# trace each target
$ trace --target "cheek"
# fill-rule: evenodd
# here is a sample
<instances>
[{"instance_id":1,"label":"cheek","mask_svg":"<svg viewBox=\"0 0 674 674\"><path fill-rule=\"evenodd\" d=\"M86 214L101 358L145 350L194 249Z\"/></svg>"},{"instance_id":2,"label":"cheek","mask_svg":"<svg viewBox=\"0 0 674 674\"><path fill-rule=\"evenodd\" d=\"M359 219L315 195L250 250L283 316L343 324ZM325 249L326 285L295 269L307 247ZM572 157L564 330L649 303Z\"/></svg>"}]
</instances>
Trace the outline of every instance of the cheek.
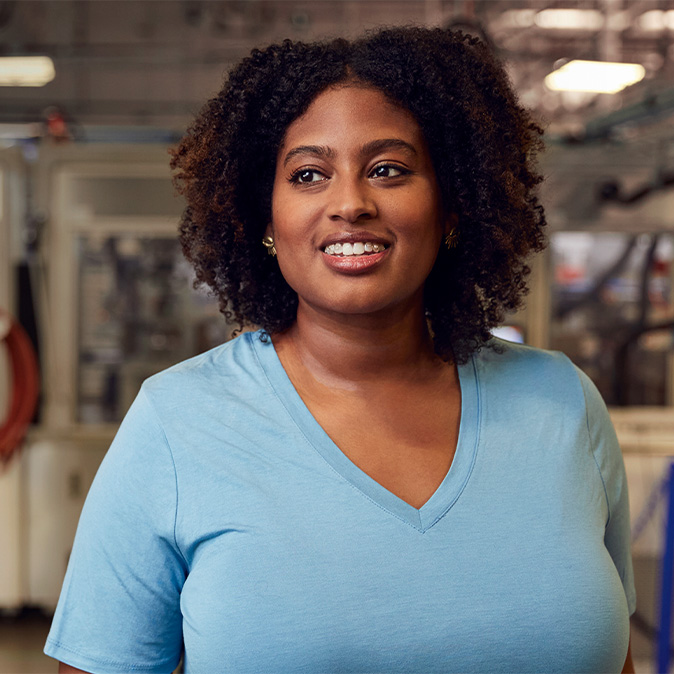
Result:
<instances>
[{"instance_id":1,"label":"cheek","mask_svg":"<svg viewBox=\"0 0 674 674\"><path fill-rule=\"evenodd\" d=\"M397 196L397 198L388 200L383 204L382 215L394 221L402 234L419 241L440 239L443 229L439 196L433 185L424 183L403 195Z\"/></svg>"},{"instance_id":2,"label":"cheek","mask_svg":"<svg viewBox=\"0 0 674 674\"><path fill-rule=\"evenodd\" d=\"M320 219L321 210L313 204L303 203L302 200L288 199L280 196L272 201L272 223L275 241L282 247L284 242L292 242L302 241L308 244L312 243L312 233L316 231L316 224Z\"/></svg>"},{"instance_id":3,"label":"cheek","mask_svg":"<svg viewBox=\"0 0 674 674\"><path fill-rule=\"evenodd\" d=\"M271 221L274 226L277 221L282 221L283 207L283 200L280 194L280 189L278 184L278 180L276 180L273 187L271 201ZM273 233L276 237L276 232Z\"/></svg>"},{"instance_id":4,"label":"cheek","mask_svg":"<svg viewBox=\"0 0 674 674\"><path fill-rule=\"evenodd\" d=\"M434 208L425 208L422 206L399 213L400 231L408 238L410 242L428 249L429 251L439 247L442 238L443 230L440 214Z\"/></svg>"}]
</instances>

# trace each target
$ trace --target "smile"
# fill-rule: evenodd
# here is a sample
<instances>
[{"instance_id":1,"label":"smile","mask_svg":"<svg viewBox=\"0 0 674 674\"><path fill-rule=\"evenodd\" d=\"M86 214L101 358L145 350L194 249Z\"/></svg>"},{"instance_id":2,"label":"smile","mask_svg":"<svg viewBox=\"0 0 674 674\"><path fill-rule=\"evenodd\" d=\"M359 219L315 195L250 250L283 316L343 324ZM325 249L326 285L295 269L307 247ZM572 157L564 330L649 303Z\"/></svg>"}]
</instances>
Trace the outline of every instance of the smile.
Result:
<instances>
[{"instance_id":1,"label":"smile","mask_svg":"<svg viewBox=\"0 0 674 674\"><path fill-rule=\"evenodd\" d=\"M352 243L338 243L329 245L325 247L323 252L330 255L339 256L352 256L369 255L381 252L386 249L386 245L378 243L364 242L356 242Z\"/></svg>"},{"instance_id":2,"label":"smile","mask_svg":"<svg viewBox=\"0 0 674 674\"><path fill-rule=\"evenodd\" d=\"M390 247L382 243L370 244L363 242L347 243L330 244L321 250L323 261L330 269L339 274L356 275L367 273L376 269L384 263L390 252ZM365 245L372 248L372 250L366 250ZM329 248L335 252L330 253Z\"/></svg>"}]
</instances>

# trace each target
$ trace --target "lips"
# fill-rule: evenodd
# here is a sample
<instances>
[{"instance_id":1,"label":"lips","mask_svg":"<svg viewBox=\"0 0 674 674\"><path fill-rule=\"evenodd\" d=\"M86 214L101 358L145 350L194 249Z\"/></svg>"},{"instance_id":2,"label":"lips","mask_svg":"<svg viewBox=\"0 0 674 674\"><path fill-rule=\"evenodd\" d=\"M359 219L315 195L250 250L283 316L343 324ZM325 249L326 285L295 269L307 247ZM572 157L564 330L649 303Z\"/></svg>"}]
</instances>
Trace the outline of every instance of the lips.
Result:
<instances>
[{"instance_id":1,"label":"lips","mask_svg":"<svg viewBox=\"0 0 674 674\"><path fill-rule=\"evenodd\" d=\"M344 231L340 232L336 232L324 238L319 245L320 250L324 252L327 247L332 246L348 244L352 246L359 244L369 244L371 245L378 244L382 250L390 247L391 241L373 232L365 230L359 230L350 232Z\"/></svg>"},{"instance_id":2,"label":"lips","mask_svg":"<svg viewBox=\"0 0 674 674\"><path fill-rule=\"evenodd\" d=\"M323 252L330 255L342 256L346 257L351 256L369 255L383 251L388 247L384 244L367 241L359 241L352 243L348 242L331 244L325 247Z\"/></svg>"},{"instance_id":3,"label":"lips","mask_svg":"<svg viewBox=\"0 0 674 674\"><path fill-rule=\"evenodd\" d=\"M328 267L337 272L348 274L358 274L366 272L375 268L384 261L390 252L391 242L372 232L362 230L353 232L338 232L327 237L320 243L320 250L324 261Z\"/></svg>"}]
</instances>

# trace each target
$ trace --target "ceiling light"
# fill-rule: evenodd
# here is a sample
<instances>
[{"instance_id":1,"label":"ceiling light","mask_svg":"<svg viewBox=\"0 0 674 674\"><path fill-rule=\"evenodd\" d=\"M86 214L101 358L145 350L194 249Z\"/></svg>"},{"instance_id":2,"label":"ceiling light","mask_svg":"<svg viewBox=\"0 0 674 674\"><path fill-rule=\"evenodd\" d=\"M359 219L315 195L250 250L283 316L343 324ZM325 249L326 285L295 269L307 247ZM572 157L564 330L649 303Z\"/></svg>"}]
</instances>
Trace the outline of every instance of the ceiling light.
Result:
<instances>
[{"instance_id":1,"label":"ceiling light","mask_svg":"<svg viewBox=\"0 0 674 674\"><path fill-rule=\"evenodd\" d=\"M549 29L576 30L597 30L602 28L604 24L604 17L602 13L596 10L584 9L543 9L535 15L535 22L537 26Z\"/></svg>"},{"instance_id":2,"label":"ceiling light","mask_svg":"<svg viewBox=\"0 0 674 674\"><path fill-rule=\"evenodd\" d=\"M669 10L665 11L661 10L649 10L641 15L637 20L637 24L642 30L651 31L660 31L666 28L674 31L674 10Z\"/></svg>"},{"instance_id":3,"label":"ceiling light","mask_svg":"<svg viewBox=\"0 0 674 674\"><path fill-rule=\"evenodd\" d=\"M651 10L644 13L638 18L637 23L642 30L661 30L665 27L666 19L665 13L661 10Z\"/></svg>"},{"instance_id":4,"label":"ceiling light","mask_svg":"<svg viewBox=\"0 0 674 674\"><path fill-rule=\"evenodd\" d=\"M507 10L502 14L501 19L506 25L518 28L530 27L534 25L536 10L520 9L516 10Z\"/></svg>"},{"instance_id":5,"label":"ceiling light","mask_svg":"<svg viewBox=\"0 0 674 674\"><path fill-rule=\"evenodd\" d=\"M55 75L54 65L52 59L46 56L25 56L23 57L0 57L0 86L43 86L54 79Z\"/></svg>"},{"instance_id":6,"label":"ceiling light","mask_svg":"<svg viewBox=\"0 0 674 674\"><path fill-rule=\"evenodd\" d=\"M582 91L600 93L616 93L628 86L640 81L645 75L645 68L639 64L617 63L593 61L573 60L548 75L545 79L546 86L551 90L564 91Z\"/></svg>"}]
</instances>

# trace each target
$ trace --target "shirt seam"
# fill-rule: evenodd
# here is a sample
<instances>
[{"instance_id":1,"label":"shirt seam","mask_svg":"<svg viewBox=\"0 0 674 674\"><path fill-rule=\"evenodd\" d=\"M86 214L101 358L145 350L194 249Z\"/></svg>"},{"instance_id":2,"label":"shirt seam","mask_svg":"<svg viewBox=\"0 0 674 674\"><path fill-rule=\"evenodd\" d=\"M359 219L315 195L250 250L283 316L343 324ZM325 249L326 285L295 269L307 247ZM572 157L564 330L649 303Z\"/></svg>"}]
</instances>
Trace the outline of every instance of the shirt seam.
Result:
<instances>
[{"instance_id":1,"label":"shirt seam","mask_svg":"<svg viewBox=\"0 0 674 674\"><path fill-rule=\"evenodd\" d=\"M422 526L422 514L417 509L417 516L421 525L418 526L377 502L355 485L336 469L332 465L315 446L298 423L292 413L272 382L261 360L256 346L251 344L252 350L257 363L267 383L273 394L285 410L293 425L299 432L312 451L318 455L329 469L351 488L382 511L392 516L422 534L428 531L447 515L457 502L465 489L472 474L477 458L483 420L482 407L481 382L474 356L471 359L475 380L477 403L477 410L476 437L473 446L473 455L466 476L455 497L447 507L427 526Z\"/></svg>"},{"instance_id":2,"label":"shirt seam","mask_svg":"<svg viewBox=\"0 0 674 674\"><path fill-rule=\"evenodd\" d=\"M179 504L179 492L177 472L173 451L158 413L153 403L150 399L145 390L141 387L141 391L154 417L158 427L162 435L163 440L168 452L173 470L175 493L175 505L173 517L173 543L185 565L186 569L190 567L187 560L177 540L177 519Z\"/></svg>"},{"instance_id":3,"label":"shirt seam","mask_svg":"<svg viewBox=\"0 0 674 674\"><path fill-rule=\"evenodd\" d=\"M317 454L329 469L352 489L381 510L421 533L425 533L430 527L426 528L416 526L411 522L403 518L394 512L384 507L360 489L334 468L306 435L304 431L297 422L282 397L278 393L265 368L261 361L255 345L251 345L254 356L261 371L274 396L281 404L293 425L299 432L312 451Z\"/></svg>"},{"instance_id":4,"label":"shirt seam","mask_svg":"<svg viewBox=\"0 0 674 674\"><path fill-rule=\"evenodd\" d=\"M455 497L448 506L426 529L427 530L434 526L438 522L445 517L458 501L462 495L470 479L476 463L479 450L479 446L482 430L483 421L482 406L483 406L481 380L475 357L472 354L471 359L475 381L477 410L476 411L477 418L476 429L476 435L473 448L471 463L464 480ZM462 405L465 403L462 399Z\"/></svg>"},{"instance_id":5,"label":"shirt seam","mask_svg":"<svg viewBox=\"0 0 674 674\"><path fill-rule=\"evenodd\" d=\"M48 637L46 642L56 648L73 654L81 657L89 661L99 663L103 665L112 665L117 666L126 670L142 670L151 672L156 670L157 665L142 665L132 664L107 658L94 657L81 651L69 647L61 642ZM158 665L162 666L164 664L171 666L170 660L165 660Z\"/></svg>"},{"instance_id":6,"label":"shirt seam","mask_svg":"<svg viewBox=\"0 0 674 674\"><path fill-rule=\"evenodd\" d=\"M605 530L608 528L611 517L611 508L606 483L601 470L596 454L594 445L592 441L592 435L590 426L589 409L585 386L579 373L574 367L575 374L580 384L583 395L585 411L586 426L588 437L588 444L602 484L608 513L605 525Z\"/></svg>"}]
</instances>

